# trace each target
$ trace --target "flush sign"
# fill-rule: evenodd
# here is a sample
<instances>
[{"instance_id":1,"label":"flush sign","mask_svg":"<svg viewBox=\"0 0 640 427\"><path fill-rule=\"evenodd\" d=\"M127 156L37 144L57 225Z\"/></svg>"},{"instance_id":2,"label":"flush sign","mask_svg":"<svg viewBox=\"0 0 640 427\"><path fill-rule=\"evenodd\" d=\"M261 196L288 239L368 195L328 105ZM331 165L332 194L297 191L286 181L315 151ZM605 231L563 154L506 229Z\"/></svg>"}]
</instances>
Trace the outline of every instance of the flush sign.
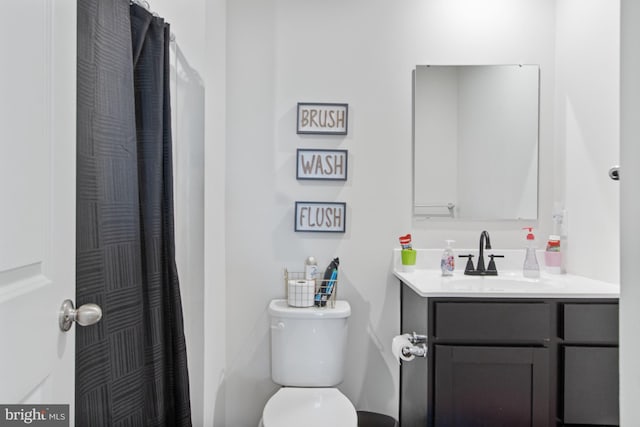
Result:
<instances>
[{"instance_id":1,"label":"flush sign","mask_svg":"<svg viewBox=\"0 0 640 427\"><path fill-rule=\"evenodd\" d=\"M297 103L297 134L324 134L347 135L348 113L348 104L324 103Z\"/></svg>"},{"instance_id":2,"label":"flush sign","mask_svg":"<svg viewBox=\"0 0 640 427\"><path fill-rule=\"evenodd\" d=\"M340 202L295 202L295 232L301 232L305 231L312 232L331 232L344 233L346 222L346 203Z\"/></svg>"}]
</instances>

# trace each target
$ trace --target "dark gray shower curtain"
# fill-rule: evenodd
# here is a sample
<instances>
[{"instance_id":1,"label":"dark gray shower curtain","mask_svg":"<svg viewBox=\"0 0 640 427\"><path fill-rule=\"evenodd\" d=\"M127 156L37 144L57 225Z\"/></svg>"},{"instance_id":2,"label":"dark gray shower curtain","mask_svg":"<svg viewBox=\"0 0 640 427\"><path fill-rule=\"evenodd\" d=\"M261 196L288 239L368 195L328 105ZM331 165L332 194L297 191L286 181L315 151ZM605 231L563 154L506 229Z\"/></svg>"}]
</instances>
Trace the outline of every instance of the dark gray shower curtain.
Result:
<instances>
[{"instance_id":1,"label":"dark gray shower curtain","mask_svg":"<svg viewBox=\"0 0 640 427\"><path fill-rule=\"evenodd\" d=\"M78 0L77 236L77 303L96 302L102 306L104 317L95 327L77 328L76 349L76 426L191 426L188 372L179 286L174 254L173 193L169 83L169 26L160 18L125 0Z\"/></svg>"}]
</instances>

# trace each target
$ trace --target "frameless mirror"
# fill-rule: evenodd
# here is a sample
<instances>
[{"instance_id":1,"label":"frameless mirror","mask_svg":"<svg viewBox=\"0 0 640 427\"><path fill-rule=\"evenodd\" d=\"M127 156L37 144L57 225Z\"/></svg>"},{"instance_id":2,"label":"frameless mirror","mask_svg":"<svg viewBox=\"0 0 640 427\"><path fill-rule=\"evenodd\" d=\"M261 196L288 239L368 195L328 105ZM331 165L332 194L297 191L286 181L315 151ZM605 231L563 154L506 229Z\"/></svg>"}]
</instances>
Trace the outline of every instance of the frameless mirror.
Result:
<instances>
[{"instance_id":1,"label":"frameless mirror","mask_svg":"<svg viewBox=\"0 0 640 427\"><path fill-rule=\"evenodd\" d=\"M489 220L537 219L538 167L539 67L535 65L431 66L417 66L414 72L413 145L413 211L415 216Z\"/></svg>"}]
</instances>

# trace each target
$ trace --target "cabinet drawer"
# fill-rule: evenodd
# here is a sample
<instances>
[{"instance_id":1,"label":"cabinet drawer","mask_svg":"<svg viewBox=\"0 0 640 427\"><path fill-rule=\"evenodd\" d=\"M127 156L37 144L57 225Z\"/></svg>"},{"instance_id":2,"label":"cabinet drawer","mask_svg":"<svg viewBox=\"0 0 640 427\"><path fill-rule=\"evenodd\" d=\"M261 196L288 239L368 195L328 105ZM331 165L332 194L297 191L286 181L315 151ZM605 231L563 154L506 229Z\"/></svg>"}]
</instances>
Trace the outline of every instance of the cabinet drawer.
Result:
<instances>
[{"instance_id":1,"label":"cabinet drawer","mask_svg":"<svg viewBox=\"0 0 640 427\"><path fill-rule=\"evenodd\" d=\"M551 334L551 310L549 304L543 302L529 303L511 302L505 303L495 302L437 302L435 306L435 337L443 339L457 339L487 341L505 340L510 341L549 341Z\"/></svg>"},{"instance_id":2,"label":"cabinet drawer","mask_svg":"<svg viewBox=\"0 0 640 427\"><path fill-rule=\"evenodd\" d=\"M609 342L618 343L618 304L564 304L564 327L563 338L566 340L583 342L588 343Z\"/></svg>"}]
</instances>

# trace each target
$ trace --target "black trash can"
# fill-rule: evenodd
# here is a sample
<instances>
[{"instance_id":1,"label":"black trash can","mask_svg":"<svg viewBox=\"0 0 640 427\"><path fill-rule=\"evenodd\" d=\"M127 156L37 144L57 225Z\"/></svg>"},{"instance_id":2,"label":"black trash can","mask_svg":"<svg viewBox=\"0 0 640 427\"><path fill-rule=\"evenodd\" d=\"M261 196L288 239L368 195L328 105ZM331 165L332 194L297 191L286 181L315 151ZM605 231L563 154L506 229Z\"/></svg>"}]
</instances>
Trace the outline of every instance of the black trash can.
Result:
<instances>
[{"instance_id":1,"label":"black trash can","mask_svg":"<svg viewBox=\"0 0 640 427\"><path fill-rule=\"evenodd\" d=\"M392 417L385 415L377 413L365 411L357 411L358 427L398 427L398 422Z\"/></svg>"}]
</instances>

